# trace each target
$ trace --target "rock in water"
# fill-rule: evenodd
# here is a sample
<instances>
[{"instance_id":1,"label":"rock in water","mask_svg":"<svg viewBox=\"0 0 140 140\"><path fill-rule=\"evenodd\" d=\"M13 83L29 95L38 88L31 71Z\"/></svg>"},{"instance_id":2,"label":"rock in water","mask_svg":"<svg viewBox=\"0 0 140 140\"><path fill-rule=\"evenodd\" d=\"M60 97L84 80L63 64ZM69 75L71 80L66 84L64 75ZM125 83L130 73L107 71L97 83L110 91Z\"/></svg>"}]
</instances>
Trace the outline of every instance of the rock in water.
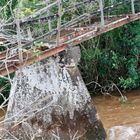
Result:
<instances>
[{"instance_id":1,"label":"rock in water","mask_svg":"<svg viewBox=\"0 0 140 140\"><path fill-rule=\"evenodd\" d=\"M140 124L135 124L131 125L119 126L115 126L109 129L108 134L108 140L140 140Z\"/></svg>"},{"instance_id":2,"label":"rock in water","mask_svg":"<svg viewBox=\"0 0 140 140\"><path fill-rule=\"evenodd\" d=\"M15 137L20 140L77 140L79 139L84 140L105 140L106 134L102 124L96 111L95 107L92 102L88 91L83 81L79 71L74 61L71 56L73 50L69 50L65 52L58 56L52 57L46 60L24 68L20 71L17 71L14 78L14 82L11 89L10 97L7 114L5 120L5 127L10 132L6 133L4 130L5 134L3 138L11 139Z\"/></svg>"}]
</instances>

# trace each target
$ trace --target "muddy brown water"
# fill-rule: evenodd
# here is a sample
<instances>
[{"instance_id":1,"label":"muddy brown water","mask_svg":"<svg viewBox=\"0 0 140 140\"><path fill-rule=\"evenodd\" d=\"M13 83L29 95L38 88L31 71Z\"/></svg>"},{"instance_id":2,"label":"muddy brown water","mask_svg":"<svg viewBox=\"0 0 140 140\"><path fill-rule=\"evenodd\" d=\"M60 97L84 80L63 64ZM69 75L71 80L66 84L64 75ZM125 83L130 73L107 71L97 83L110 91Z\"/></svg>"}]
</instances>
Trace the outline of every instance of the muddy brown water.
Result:
<instances>
[{"instance_id":1,"label":"muddy brown water","mask_svg":"<svg viewBox=\"0 0 140 140\"><path fill-rule=\"evenodd\" d=\"M139 124L140 122L140 90L136 90L134 91L128 92L128 93L124 95L127 97L128 101L124 104L120 103L119 100L119 96L103 96L93 97L93 100L96 106L98 112L103 123L105 128L108 129L114 126L122 125Z\"/></svg>"},{"instance_id":2,"label":"muddy brown water","mask_svg":"<svg viewBox=\"0 0 140 140\"><path fill-rule=\"evenodd\" d=\"M121 96L112 96L114 95L108 96L100 96L94 97L92 98L94 102L98 112L106 130L107 130L109 138L109 140L133 140L140 140L140 90L136 90L134 91L128 92L124 95L126 96L128 100L127 103L123 104L119 102L119 97ZM0 119L3 115L4 117L4 113L1 109L0 111Z\"/></svg>"},{"instance_id":3,"label":"muddy brown water","mask_svg":"<svg viewBox=\"0 0 140 140\"><path fill-rule=\"evenodd\" d=\"M109 140L140 140L140 90L135 90L137 91L132 91L125 94L128 100L127 103L123 104L119 102L119 97L117 96L102 96L94 97L93 100L96 106L98 112L106 130L108 138L106 139Z\"/></svg>"},{"instance_id":4,"label":"muddy brown water","mask_svg":"<svg viewBox=\"0 0 140 140\"><path fill-rule=\"evenodd\" d=\"M0 109L0 117L3 117L5 113L6 112Z\"/></svg>"}]
</instances>

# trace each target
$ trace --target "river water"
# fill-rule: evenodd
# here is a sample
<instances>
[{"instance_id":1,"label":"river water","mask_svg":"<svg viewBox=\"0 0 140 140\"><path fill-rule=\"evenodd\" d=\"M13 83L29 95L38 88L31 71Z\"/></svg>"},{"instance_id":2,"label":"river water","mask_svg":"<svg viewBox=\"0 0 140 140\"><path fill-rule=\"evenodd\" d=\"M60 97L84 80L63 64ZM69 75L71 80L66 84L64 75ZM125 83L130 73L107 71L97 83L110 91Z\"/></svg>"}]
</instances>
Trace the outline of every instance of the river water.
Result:
<instances>
[{"instance_id":1,"label":"river water","mask_svg":"<svg viewBox=\"0 0 140 140\"><path fill-rule=\"evenodd\" d=\"M103 96L93 97L93 100L96 106L98 112L106 130L108 132L109 138L107 139L112 140L140 140L140 90L136 90L134 91L128 92L124 95L126 96L128 100L127 102L122 104L122 103L119 102L119 97L121 96Z\"/></svg>"},{"instance_id":2,"label":"river water","mask_svg":"<svg viewBox=\"0 0 140 140\"><path fill-rule=\"evenodd\" d=\"M124 95L127 96L128 101L124 104L123 104L119 102L119 97L121 96L112 96L114 95L108 96L101 96L93 97L93 101L94 101L96 107L102 121L107 132L108 132L109 140L133 140L140 140L140 90L136 90L134 91L128 92L128 93ZM3 116L4 114L4 113L1 109L0 111L0 116Z\"/></svg>"},{"instance_id":3,"label":"river water","mask_svg":"<svg viewBox=\"0 0 140 140\"><path fill-rule=\"evenodd\" d=\"M6 112L0 109L0 118L4 116L5 113Z\"/></svg>"}]
</instances>

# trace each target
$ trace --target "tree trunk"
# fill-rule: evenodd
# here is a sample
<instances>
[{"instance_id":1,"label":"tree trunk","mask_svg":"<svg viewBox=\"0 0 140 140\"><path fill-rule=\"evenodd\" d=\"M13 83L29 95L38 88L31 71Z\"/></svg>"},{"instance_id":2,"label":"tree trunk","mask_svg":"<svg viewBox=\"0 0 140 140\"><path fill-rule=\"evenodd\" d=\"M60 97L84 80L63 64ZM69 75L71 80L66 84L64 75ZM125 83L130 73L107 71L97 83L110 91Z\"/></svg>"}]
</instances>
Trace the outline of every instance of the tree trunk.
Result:
<instances>
[{"instance_id":1,"label":"tree trunk","mask_svg":"<svg viewBox=\"0 0 140 140\"><path fill-rule=\"evenodd\" d=\"M69 49L58 56L54 56L46 60L27 67L22 69L21 71L17 71L14 78L14 82L12 86L10 96L10 100L8 105L8 109L5 121L5 126L8 130L10 134L5 134L4 137L11 139L15 137L21 140L79 140L104 140L106 136L103 126L96 111L95 107L92 102L88 91L82 79L79 71L76 65L79 58L79 54L75 53L79 49ZM74 57L75 61L76 62L71 58Z\"/></svg>"}]
</instances>

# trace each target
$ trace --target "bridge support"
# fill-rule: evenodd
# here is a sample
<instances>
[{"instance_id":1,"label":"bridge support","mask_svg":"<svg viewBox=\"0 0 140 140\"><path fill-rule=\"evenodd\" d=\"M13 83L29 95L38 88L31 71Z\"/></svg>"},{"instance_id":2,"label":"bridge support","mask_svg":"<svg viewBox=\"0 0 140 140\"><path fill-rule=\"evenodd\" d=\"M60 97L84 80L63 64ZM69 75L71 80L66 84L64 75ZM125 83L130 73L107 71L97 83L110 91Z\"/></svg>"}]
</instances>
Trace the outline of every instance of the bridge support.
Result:
<instances>
[{"instance_id":1,"label":"bridge support","mask_svg":"<svg viewBox=\"0 0 140 140\"><path fill-rule=\"evenodd\" d=\"M11 90L10 97L7 114L5 120L5 126L9 131L7 134L4 130L5 134L4 137L11 138L16 138L20 140L58 140L105 140L106 134L97 112L85 85L82 79L79 71L75 63L76 63L79 58L77 53L79 49L74 49L74 51L70 49L70 50L64 52L57 56L52 57L46 60L24 68L20 71L16 72ZM72 58L72 55L75 56L75 62Z\"/></svg>"}]
</instances>

